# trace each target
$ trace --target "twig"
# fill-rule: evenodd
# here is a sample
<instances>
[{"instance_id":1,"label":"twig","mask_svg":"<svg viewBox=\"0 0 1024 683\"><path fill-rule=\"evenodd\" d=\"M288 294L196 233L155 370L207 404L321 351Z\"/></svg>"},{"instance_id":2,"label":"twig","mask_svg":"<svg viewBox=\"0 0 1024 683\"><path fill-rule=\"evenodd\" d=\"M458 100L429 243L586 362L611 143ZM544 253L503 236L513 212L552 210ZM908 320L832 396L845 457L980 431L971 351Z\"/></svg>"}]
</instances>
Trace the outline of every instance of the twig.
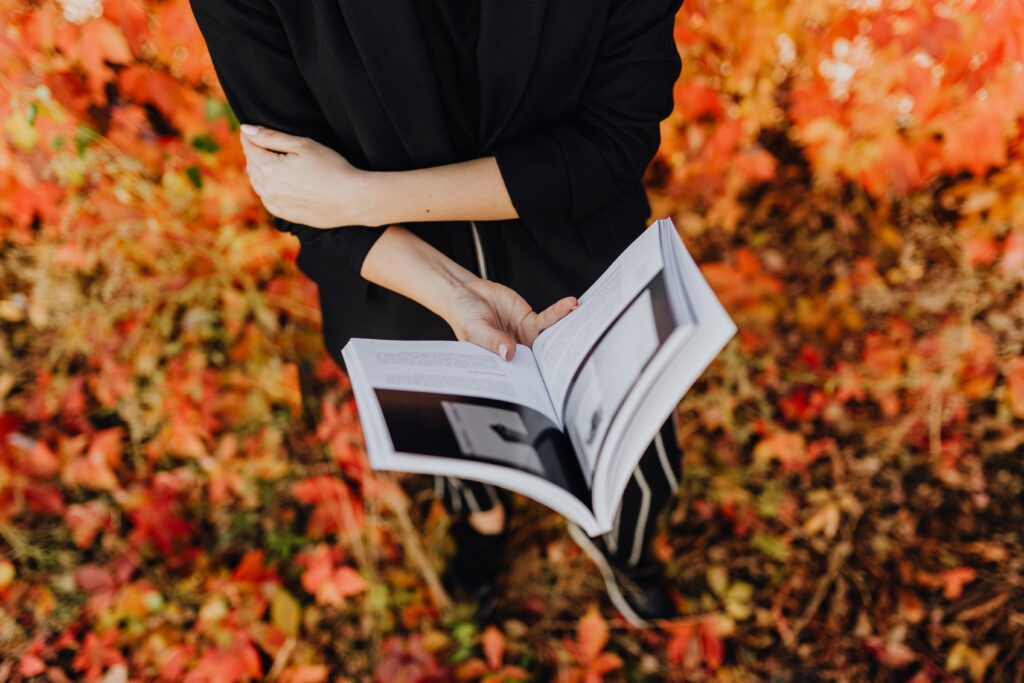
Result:
<instances>
[{"instance_id":1,"label":"twig","mask_svg":"<svg viewBox=\"0 0 1024 683\"><path fill-rule=\"evenodd\" d=\"M284 643L278 651L274 658L272 665L266 676L266 681L271 682L275 681L285 668L289 659L297 644L297 639L289 637Z\"/></svg>"},{"instance_id":2,"label":"twig","mask_svg":"<svg viewBox=\"0 0 1024 683\"><path fill-rule=\"evenodd\" d=\"M409 554L413 562L417 566L425 581L435 605L442 610L449 608L452 603L440 580L438 573L430 561L405 507L396 504L392 510L398 522L403 547Z\"/></svg>"},{"instance_id":3,"label":"twig","mask_svg":"<svg viewBox=\"0 0 1024 683\"><path fill-rule=\"evenodd\" d=\"M801 632L817 612L828 591L838 576L847 559L853 550L852 538L853 532L859 520L859 514L849 520L844 531L843 537L830 551L828 559L828 568L826 573L819 582L811 599L801 616L793 622L792 627L784 637L787 646L792 648L796 646Z\"/></svg>"}]
</instances>

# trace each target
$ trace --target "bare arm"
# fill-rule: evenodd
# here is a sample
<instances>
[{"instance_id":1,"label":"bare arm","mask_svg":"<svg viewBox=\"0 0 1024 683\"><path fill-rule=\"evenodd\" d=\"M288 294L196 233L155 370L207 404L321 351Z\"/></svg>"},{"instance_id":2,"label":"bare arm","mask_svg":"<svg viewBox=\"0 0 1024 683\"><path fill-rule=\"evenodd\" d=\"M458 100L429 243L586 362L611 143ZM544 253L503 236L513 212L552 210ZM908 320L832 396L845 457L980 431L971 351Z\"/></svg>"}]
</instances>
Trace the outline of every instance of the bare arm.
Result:
<instances>
[{"instance_id":1,"label":"bare arm","mask_svg":"<svg viewBox=\"0 0 1024 683\"><path fill-rule=\"evenodd\" d=\"M368 172L355 169L342 156L315 141L264 128L244 127L242 138L250 179L268 210L276 216L315 227L326 227L347 222L369 225L389 224L392 220L413 221L436 220L492 220L516 216L493 157L432 168L400 172ZM516 343L531 345L538 334L573 310L578 302L570 296L537 314L516 291L497 283L479 278L402 226L390 224L365 255L360 272L362 278L419 302L447 322L460 340L470 341L509 360L514 356Z\"/></svg>"},{"instance_id":2,"label":"bare arm","mask_svg":"<svg viewBox=\"0 0 1024 683\"><path fill-rule=\"evenodd\" d=\"M293 222L320 228L348 225L382 226L410 222L461 220L497 220L518 218L513 206L494 156L434 167L396 172L374 172L357 169L336 152L312 140L265 128L245 125L242 129L242 141L253 186L271 214Z\"/></svg>"},{"instance_id":3,"label":"bare arm","mask_svg":"<svg viewBox=\"0 0 1024 683\"><path fill-rule=\"evenodd\" d=\"M360 273L365 279L415 300L444 319L452 328L458 339L472 342L507 359L513 358L516 342L531 345L540 332L566 315L579 304L574 297L563 298L541 313L534 312L526 301L513 290L500 284L480 278L456 263L402 226L390 226L368 252Z\"/></svg>"}]
</instances>

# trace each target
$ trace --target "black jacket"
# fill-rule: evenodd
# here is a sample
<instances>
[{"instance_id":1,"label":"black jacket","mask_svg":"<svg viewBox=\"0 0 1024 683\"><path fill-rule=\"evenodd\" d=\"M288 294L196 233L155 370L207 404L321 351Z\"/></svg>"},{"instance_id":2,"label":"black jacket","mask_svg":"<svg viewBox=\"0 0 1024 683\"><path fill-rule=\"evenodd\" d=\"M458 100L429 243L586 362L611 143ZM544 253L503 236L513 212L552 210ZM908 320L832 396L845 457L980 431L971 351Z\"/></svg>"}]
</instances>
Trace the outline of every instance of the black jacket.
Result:
<instances>
[{"instance_id":1,"label":"black jacket","mask_svg":"<svg viewBox=\"0 0 1024 683\"><path fill-rule=\"evenodd\" d=\"M672 87L681 69L672 29L681 0L482 0L478 55L481 95L479 156L494 155L520 220L478 223L489 277L514 288L538 311L565 295L579 295L642 230L650 212L640 180L659 143L659 124L672 110ZM338 151L357 167L372 170L406 170L459 161L451 143L428 53L410 0L190 0L229 102L240 120L312 138ZM323 230L277 221L278 227L296 234L301 243L298 265L319 287L325 343L330 354L340 363L340 349L351 336L386 338L452 338L448 325L417 303L367 282L358 275L363 259L382 229L354 226ZM478 270L468 223L423 223L408 227L469 270Z\"/></svg>"}]
</instances>

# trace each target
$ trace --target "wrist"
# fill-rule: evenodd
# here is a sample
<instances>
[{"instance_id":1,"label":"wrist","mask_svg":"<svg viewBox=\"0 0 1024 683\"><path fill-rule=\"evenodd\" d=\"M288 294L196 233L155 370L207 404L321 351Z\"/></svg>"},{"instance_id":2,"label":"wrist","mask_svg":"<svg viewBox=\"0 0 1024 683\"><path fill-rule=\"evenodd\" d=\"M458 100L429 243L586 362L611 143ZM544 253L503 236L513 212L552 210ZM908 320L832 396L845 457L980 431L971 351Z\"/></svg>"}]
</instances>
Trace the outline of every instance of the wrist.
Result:
<instances>
[{"instance_id":1,"label":"wrist","mask_svg":"<svg viewBox=\"0 0 1024 683\"><path fill-rule=\"evenodd\" d=\"M453 262L439 263L439 279L442 283L434 312L447 322L455 329L460 325L460 319L466 298L473 295L474 287L480 279L475 274Z\"/></svg>"},{"instance_id":2,"label":"wrist","mask_svg":"<svg viewBox=\"0 0 1024 683\"><path fill-rule=\"evenodd\" d=\"M343 180L350 188L350 196L354 196L359 207L352 224L362 225L372 227L382 227L399 222L390 218L387 209L390 203L388 195L388 189L385 185L381 173L356 169L352 176Z\"/></svg>"}]
</instances>

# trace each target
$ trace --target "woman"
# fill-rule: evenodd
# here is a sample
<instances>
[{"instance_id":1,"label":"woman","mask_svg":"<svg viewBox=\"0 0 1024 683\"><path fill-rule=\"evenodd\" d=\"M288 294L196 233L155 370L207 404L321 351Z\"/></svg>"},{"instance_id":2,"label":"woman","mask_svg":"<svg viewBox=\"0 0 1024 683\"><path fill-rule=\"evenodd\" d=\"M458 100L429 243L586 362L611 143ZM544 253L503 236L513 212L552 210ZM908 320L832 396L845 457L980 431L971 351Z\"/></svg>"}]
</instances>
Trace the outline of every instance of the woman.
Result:
<instances>
[{"instance_id":1,"label":"woman","mask_svg":"<svg viewBox=\"0 0 1024 683\"><path fill-rule=\"evenodd\" d=\"M643 229L650 210L640 180L659 142L658 123L672 111L672 87L681 67L672 36L677 0L191 0L226 95L240 121L251 182L278 226L300 238L299 268L318 284L326 348L340 365L342 348L350 336L469 340L506 357L574 308L575 299ZM616 531L595 543L574 528L573 535L601 568L616 606L635 624L672 610L658 581L632 581L624 596L622 578L640 578L655 513L676 489L676 477L668 463L679 459L671 429L666 424L628 487ZM443 486L448 509L471 513L457 528L453 577L473 589L490 587L498 566L480 559L499 557L505 510L494 488L450 479Z\"/></svg>"}]
</instances>

